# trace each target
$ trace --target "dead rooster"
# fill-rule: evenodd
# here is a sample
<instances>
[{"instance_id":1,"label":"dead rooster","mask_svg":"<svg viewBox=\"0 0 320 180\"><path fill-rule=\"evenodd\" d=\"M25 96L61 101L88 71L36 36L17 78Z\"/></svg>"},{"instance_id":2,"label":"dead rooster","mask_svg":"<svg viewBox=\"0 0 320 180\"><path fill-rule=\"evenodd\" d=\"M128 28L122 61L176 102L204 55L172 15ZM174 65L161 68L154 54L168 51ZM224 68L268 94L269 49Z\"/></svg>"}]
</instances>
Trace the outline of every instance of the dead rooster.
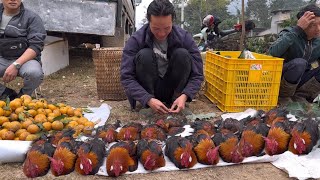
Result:
<instances>
[{"instance_id":1,"label":"dead rooster","mask_svg":"<svg viewBox=\"0 0 320 180\"><path fill-rule=\"evenodd\" d=\"M71 173L74 169L75 162L76 160L76 153L77 145L75 140L71 137L64 137L59 141L56 149L54 153L52 159L50 156L51 164L51 171L54 176L58 176L65 175Z\"/></svg>"},{"instance_id":2,"label":"dead rooster","mask_svg":"<svg viewBox=\"0 0 320 180\"><path fill-rule=\"evenodd\" d=\"M134 122L127 124L123 126L120 130L117 135L117 140L126 141L130 140L132 141L141 139L140 138L140 134L142 127L143 126L139 123L132 123Z\"/></svg>"},{"instance_id":3,"label":"dead rooster","mask_svg":"<svg viewBox=\"0 0 320 180\"><path fill-rule=\"evenodd\" d=\"M189 137L187 138L190 138L192 143L193 143L194 151L197 157L198 162L203 164L210 165L214 165L218 163L219 161L219 151L218 153L219 148L217 145L216 147L213 141L207 131L203 130L198 130L196 133Z\"/></svg>"},{"instance_id":4,"label":"dead rooster","mask_svg":"<svg viewBox=\"0 0 320 180\"><path fill-rule=\"evenodd\" d=\"M42 176L46 175L50 168L50 162L49 157L52 157L53 153L54 153L55 149L49 141L42 139L41 140L35 141L30 149L27 153L26 159L25 160L23 164L23 171L25 175L29 178L33 178Z\"/></svg>"},{"instance_id":5,"label":"dead rooster","mask_svg":"<svg viewBox=\"0 0 320 180\"><path fill-rule=\"evenodd\" d=\"M138 166L138 162L136 154L137 150L136 149L136 144L132 141L122 141L117 143L112 146L111 147L108 152L106 162L106 169L109 176L116 177L129 171L131 172L136 170Z\"/></svg>"},{"instance_id":6,"label":"dead rooster","mask_svg":"<svg viewBox=\"0 0 320 180\"><path fill-rule=\"evenodd\" d=\"M86 142L82 143L77 152L77 159L75 165L75 169L79 174L84 175L92 175L96 174L101 166L102 166L104 158L106 153L105 144L102 140L95 138L96 139L89 140Z\"/></svg>"},{"instance_id":7,"label":"dead rooster","mask_svg":"<svg viewBox=\"0 0 320 180\"><path fill-rule=\"evenodd\" d=\"M319 139L319 133L318 122L309 118L309 119L299 122L295 125L291 131L291 136L292 136L289 143L289 151L290 151L295 154L301 155L302 154L308 154L317 143Z\"/></svg>"},{"instance_id":8,"label":"dead rooster","mask_svg":"<svg viewBox=\"0 0 320 180\"><path fill-rule=\"evenodd\" d=\"M160 144L158 144L156 140L149 140L143 139L139 141L137 145L137 154L141 163L146 170L151 170L151 171L165 166L165 161L162 149Z\"/></svg>"},{"instance_id":9,"label":"dead rooster","mask_svg":"<svg viewBox=\"0 0 320 180\"><path fill-rule=\"evenodd\" d=\"M163 129L162 129L158 126L155 124L149 124L151 125L147 125L142 128L141 133L141 139L156 139L161 141L165 141L167 137L166 134Z\"/></svg>"},{"instance_id":10,"label":"dead rooster","mask_svg":"<svg viewBox=\"0 0 320 180\"><path fill-rule=\"evenodd\" d=\"M165 154L175 165L177 167L180 169L193 167L197 162L197 159L195 153L194 153L192 144L188 139L181 137L174 136L167 139L166 144L165 150Z\"/></svg>"},{"instance_id":11,"label":"dead rooster","mask_svg":"<svg viewBox=\"0 0 320 180\"><path fill-rule=\"evenodd\" d=\"M115 142L116 141L118 132L116 131L120 126L120 121L117 121L113 124L107 124L98 128L97 131L97 137L101 138L101 139L107 143Z\"/></svg>"}]
</instances>

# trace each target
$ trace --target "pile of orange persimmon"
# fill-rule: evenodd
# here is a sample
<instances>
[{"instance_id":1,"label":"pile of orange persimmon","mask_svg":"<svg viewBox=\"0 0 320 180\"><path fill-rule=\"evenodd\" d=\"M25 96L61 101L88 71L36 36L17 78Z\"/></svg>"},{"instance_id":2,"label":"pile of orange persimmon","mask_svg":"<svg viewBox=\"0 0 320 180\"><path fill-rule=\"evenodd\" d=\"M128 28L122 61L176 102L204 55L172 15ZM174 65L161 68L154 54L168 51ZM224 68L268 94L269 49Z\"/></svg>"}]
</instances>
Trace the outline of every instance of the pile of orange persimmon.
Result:
<instances>
[{"instance_id":1,"label":"pile of orange persimmon","mask_svg":"<svg viewBox=\"0 0 320 180\"><path fill-rule=\"evenodd\" d=\"M33 99L28 95L24 95L19 98L17 98L11 101L8 99L5 101L0 101L0 140L21 140L32 141L37 139L43 134L62 130L66 128L71 128L75 130L75 137L82 133L87 134L91 134L95 124L83 116L83 108L74 108L65 104L61 103L53 104L48 103L46 99Z\"/></svg>"}]
</instances>

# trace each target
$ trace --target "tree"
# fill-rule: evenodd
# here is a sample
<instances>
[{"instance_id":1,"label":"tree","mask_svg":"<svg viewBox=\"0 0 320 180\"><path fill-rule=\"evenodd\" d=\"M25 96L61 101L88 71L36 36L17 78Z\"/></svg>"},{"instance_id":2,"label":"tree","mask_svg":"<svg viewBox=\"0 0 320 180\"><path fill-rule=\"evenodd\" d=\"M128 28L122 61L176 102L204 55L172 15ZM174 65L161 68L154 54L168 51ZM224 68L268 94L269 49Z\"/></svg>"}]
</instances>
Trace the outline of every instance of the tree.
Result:
<instances>
[{"instance_id":1,"label":"tree","mask_svg":"<svg viewBox=\"0 0 320 180\"><path fill-rule=\"evenodd\" d=\"M258 27L270 28L271 18L269 10L267 3L268 0L248 0L247 7L246 15L247 15L249 19L254 20L255 23L257 27Z\"/></svg>"},{"instance_id":2,"label":"tree","mask_svg":"<svg viewBox=\"0 0 320 180\"><path fill-rule=\"evenodd\" d=\"M181 17L180 19L181 15L181 10L180 5L182 0L173 0L172 3L174 5L176 14L176 19L174 21L175 24L180 25L181 23Z\"/></svg>"},{"instance_id":3,"label":"tree","mask_svg":"<svg viewBox=\"0 0 320 180\"><path fill-rule=\"evenodd\" d=\"M208 10L204 0L191 0L188 2L188 6L185 9L185 14L187 14L189 15L185 17L185 21L186 21L191 25L185 29L193 33L198 33L200 30L202 24L202 20Z\"/></svg>"},{"instance_id":4,"label":"tree","mask_svg":"<svg viewBox=\"0 0 320 180\"><path fill-rule=\"evenodd\" d=\"M209 14L211 14L220 18L222 22L227 19L231 17L227 11L227 6L229 5L230 1L231 0L189 0L188 3L187 7L185 7L185 20L190 26L186 27L187 30L192 33L199 33L200 30L202 25L202 21L205 16Z\"/></svg>"},{"instance_id":5,"label":"tree","mask_svg":"<svg viewBox=\"0 0 320 180\"><path fill-rule=\"evenodd\" d=\"M237 23L239 19L240 18L236 16L232 16L228 18L223 20L221 24L219 25L219 29L221 30L225 30L233 28L234 25L237 24Z\"/></svg>"},{"instance_id":6,"label":"tree","mask_svg":"<svg viewBox=\"0 0 320 180\"><path fill-rule=\"evenodd\" d=\"M228 19L230 16L228 12L228 8L226 7L230 4L230 0L206 0L206 6L208 6L208 13L218 16L222 20Z\"/></svg>"},{"instance_id":7,"label":"tree","mask_svg":"<svg viewBox=\"0 0 320 180\"><path fill-rule=\"evenodd\" d=\"M306 2L302 0L271 0L270 5L270 10L272 11L277 10L281 10L285 9L294 10L300 9L302 7L306 5Z\"/></svg>"}]
</instances>

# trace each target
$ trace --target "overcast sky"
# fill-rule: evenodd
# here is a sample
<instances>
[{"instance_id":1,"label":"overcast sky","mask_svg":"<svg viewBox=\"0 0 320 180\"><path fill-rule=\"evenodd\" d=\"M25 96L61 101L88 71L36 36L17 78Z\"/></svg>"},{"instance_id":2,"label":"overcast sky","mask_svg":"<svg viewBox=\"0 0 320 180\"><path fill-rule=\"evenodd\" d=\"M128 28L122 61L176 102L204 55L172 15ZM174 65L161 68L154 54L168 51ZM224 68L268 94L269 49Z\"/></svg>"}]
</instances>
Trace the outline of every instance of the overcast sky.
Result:
<instances>
[{"instance_id":1,"label":"overcast sky","mask_svg":"<svg viewBox=\"0 0 320 180\"><path fill-rule=\"evenodd\" d=\"M136 7L136 28L138 29L142 26L141 22L142 24L142 18L143 20L146 16L147 9L148 5L153 1L151 0L142 0L142 2L137 6Z\"/></svg>"}]
</instances>

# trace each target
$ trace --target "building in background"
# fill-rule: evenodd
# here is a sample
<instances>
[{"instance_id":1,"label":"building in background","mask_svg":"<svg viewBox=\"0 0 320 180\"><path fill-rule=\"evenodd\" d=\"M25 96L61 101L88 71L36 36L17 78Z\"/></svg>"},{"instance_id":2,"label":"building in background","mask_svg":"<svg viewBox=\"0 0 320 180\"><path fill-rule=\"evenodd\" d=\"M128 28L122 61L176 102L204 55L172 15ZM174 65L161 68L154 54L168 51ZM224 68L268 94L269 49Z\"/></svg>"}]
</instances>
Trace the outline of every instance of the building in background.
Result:
<instances>
[{"instance_id":1,"label":"building in background","mask_svg":"<svg viewBox=\"0 0 320 180\"><path fill-rule=\"evenodd\" d=\"M277 34L284 28L280 26L284 21L290 19L290 16L291 10L285 9L281 10L277 10L270 12L272 13L271 28L261 32L257 35L262 36L269 34Z\"/></svg>"}]
</instances>

